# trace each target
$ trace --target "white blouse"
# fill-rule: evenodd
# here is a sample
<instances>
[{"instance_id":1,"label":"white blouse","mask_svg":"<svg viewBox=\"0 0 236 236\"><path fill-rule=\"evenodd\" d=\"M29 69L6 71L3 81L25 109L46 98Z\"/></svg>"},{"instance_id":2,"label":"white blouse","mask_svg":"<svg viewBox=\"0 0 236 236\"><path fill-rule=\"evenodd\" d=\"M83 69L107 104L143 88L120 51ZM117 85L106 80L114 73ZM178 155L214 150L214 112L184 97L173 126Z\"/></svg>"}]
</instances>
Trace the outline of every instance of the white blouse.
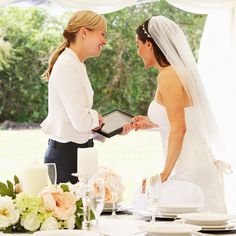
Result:
<instances>
[{"instance_id":1,"label":"white blouse","mask_svg":"<svg viewBox=\"0 0 236 236\"><path fill-rule=\"evenodd\" d=\"M92 109L93 101L93 91L83 62L82 64L76 54L70 49L66 48L60 55L55 63L49 80L48 89L48 117L40 124L44 133L49 134L52 139L62 142L68 142L70 141L78 143L86 143L92 136L92 129L93 129L99 126L98 113Z\"/></svg>"}]
</instances>

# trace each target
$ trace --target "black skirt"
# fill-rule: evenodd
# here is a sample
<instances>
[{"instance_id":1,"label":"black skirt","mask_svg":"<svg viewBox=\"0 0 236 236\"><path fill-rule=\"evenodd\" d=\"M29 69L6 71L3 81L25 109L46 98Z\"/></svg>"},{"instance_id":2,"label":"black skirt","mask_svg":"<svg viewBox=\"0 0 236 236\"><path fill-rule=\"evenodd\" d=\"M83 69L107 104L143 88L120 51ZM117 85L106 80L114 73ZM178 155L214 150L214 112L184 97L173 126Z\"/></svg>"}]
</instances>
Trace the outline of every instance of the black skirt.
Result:
<instances>
[{"instance_id":1,"label":"black skirt","mask_svg":"<svg viewBox=\"0 0 236 236\"><path fill-rule=\"evenodd\" d=\"M78 178L71 175L72 173L76 173L77 171L77 148L87 148L92 147L94 146L93 139L88 140L86 143L80 144L72 142L62 143L49 139L48 143L48 147L45 153L44 159L44 163L54 163L56 164L57 174L57 184L62 183L70 182L74 184L78 182Z\"/></svg>"}]
</instances>

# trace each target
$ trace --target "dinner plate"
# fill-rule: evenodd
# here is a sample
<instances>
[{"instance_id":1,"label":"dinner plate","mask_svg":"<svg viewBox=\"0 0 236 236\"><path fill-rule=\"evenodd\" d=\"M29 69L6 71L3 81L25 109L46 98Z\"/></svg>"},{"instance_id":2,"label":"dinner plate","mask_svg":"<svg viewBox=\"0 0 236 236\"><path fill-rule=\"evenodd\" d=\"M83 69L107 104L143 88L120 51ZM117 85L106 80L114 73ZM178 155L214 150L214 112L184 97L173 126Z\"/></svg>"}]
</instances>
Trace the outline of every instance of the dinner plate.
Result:
<instances>
[{"instance_id":1,"label":"dinner plate","mask_svg":"<svg viewBox=\"0 0 236 236\"><path fill-rule=\"evenodd\" d=\"M164 219L169 220L175 220L177 218L177 214L172 214L166 213L164 214L157 214L156 213L155 218L166 220ZM132 210L134 209L130 210L130 212L132 212L134 214L139 215L143 217L151 217L152 215L153 214L149 211L139 210Z\"/></svg>"},{"instance_id":2,"label":"dinner plate","mask_svg":"<svg viewBox=\"0 0 236 236\"><path fill-rule=\"evenodd\" d=\"M199 205L187 204L182 205L184 204L179 205L179 204L177 205L159 205L158 207L160 212L163 213L177 214L184 213L191 213L196 212L199 208L203 207Z\"/></svg>"},{"instance_id":3,"label":"dinner plate","mask_svg":"<svg viewBox=\"0 0 236 236\"><path fill-rule=\"evenodd\" d=\"M205 226L219 226L226 225L228 220L232 219L233 217L229 215L225 214L215 213L186 213L184 214L178 214L178 217L182 219L187 223L196 225Z\"/></svg>"},{"instance_id":4,"label":"dinner plate","mask_svg":"<svg viewBox=\"0 0 236 236\"><path fill-rule=\"evenodd\" d=\"M230 223L232 222L226 224L226 225L210 226L202 226L201 229L203 231L228 231L236 229L235 225L236 227L236 224L234 223Z\"/></svg>"},{"instance_id":5,"label":"dinner plate","mask_svg":"<svg viewBox=\"0 0 236 236\"><path fill-rule=\"evenodd\" d=\"M140 229L146 232L148 232L148 235L153 236L187 236L192 235L192 234L201 230L201 227L193 225L188 224L168 223L159 223L155 222L157 223L147 223L140 225Z\"/></svg>"},{"instance_id":6,"label":"dinner plate","mask_svg":"<svg viewBox=\"0 0 236 236\"><path fill-rule=\"evenodd\" d=\"M47 231L38 231L32 234L35 236L99 236L99 233L94 231L77 230L51 230Z\"/></svg>"}]
</instances>

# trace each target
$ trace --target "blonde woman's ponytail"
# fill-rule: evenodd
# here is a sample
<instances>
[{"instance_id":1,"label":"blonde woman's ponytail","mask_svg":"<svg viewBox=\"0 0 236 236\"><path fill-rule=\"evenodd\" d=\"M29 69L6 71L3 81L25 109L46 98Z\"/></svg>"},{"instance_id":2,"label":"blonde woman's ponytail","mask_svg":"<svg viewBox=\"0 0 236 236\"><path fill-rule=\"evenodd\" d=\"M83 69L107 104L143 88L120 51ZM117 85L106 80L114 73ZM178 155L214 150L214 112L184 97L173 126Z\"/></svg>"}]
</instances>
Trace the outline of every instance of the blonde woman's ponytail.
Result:
<instances>
[{"instance_id":1,"label":"blonde woman's ponytail","mask_svg":"<svg viewBox=\"0 0 236 236\"><path fill-rule=\"evenodd\" d=\"M54 51L49 60L48 65L48 69L44 72L43 77L44 79L49 80L50 75L53 67L56 61L59 56L65 49L65 48L69 46L69 42L67 40L63 40L65 41Z\"/></svg>"}]
</instances>

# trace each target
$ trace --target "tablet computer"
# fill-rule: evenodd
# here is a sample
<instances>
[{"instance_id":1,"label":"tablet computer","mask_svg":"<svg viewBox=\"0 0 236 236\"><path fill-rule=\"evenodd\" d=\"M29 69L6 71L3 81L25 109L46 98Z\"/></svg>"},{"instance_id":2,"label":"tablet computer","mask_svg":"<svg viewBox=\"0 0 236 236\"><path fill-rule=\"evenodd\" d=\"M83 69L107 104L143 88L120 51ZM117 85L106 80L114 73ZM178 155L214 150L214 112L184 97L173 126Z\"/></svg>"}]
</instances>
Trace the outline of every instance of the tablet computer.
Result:
<instances>
[{"instance_id":1,"label":"tablet computer","mask_svg":"<svg viewBox=\"0 0 236 236\"><path fill-rule=\"evenodd\" d=\"M132 121L132 115L126 113L119 110L114 110L110 112L104 115L103 114L104 122L104 123L100 130L94 131L102 135L109 138L113 136L122 132L123 126L126 123L131 123Z\"/></svg>"}]
</instances>

